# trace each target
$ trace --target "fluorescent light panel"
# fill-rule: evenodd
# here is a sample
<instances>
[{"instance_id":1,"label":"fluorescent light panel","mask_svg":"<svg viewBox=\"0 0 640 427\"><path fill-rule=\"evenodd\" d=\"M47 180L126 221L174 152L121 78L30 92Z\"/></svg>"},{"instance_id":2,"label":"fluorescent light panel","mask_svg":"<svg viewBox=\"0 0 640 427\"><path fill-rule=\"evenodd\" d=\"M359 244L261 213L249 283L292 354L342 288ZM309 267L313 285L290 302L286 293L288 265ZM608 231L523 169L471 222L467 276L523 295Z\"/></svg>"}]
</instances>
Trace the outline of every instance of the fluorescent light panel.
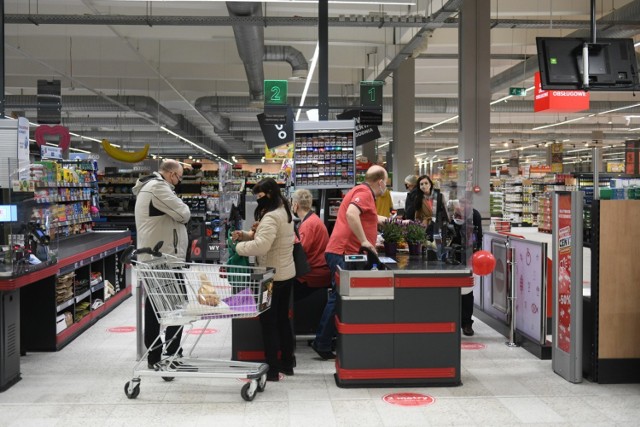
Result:
<instances>
[{"instance_id":1,"label":"fluorescent light panel","mask_svg":"<svg viewBox=\"0 0 640 427\"><path fill-rule=\"evenodd\" d=\"M374 1L366 0L329 0L329 4L365 4L388 5L416 5L416 1L408 0L372 0ZM114 1L127 2L135 2L140 3L149 1L154 2L222 2L227 0L116 0ZM314 4L318 2L317 0L261 0L265 3L271 2L278 3L307 3ZM240 2L253 2L256 0L233 0Z\"/></svg>"}]
</instances>

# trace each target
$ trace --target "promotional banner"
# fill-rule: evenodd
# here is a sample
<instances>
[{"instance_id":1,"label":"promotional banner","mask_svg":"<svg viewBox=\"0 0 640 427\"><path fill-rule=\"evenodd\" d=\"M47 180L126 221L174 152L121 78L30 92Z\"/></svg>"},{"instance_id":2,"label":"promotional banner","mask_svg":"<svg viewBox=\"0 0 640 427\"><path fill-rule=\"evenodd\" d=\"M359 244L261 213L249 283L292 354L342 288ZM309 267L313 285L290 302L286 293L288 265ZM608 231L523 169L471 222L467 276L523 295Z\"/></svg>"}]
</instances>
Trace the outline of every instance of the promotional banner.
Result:
<instances>
[{"instance_id":1,"label":"promotional banner","mask_svg":"<svg viewBox=\"0 0 640 427\"><path fill-rule=\"evenodd\" d=\"M356 125L355 131L356 139L356 147L363 144L377 139L381 136L377 125L361 125L360 112L357 110L347 110L337 115L337 119L342 120L355 119Z\"/></svg>"},{"instance_id":2,"label":"promotional banner","mask_svg":"<svg viewBox=\"0 0 640 427\"><path fill-rule=\"evenodd\" d=\"M569 354L571 345L571 267L572 260L571 229L571 196L568 194L562 194L558 196L558 234L557 238L558 252L558 259L554 261L558 279L557 303L558 309L557 330L557 347Z\"/></svg>"},{"instance_id":3,"label":"promotional banner","mask_svg":"<svg viewBox=\"0 0 640 427\"><path fill-rule=\"evenodd\" d=\"M29 122L27 118L23 117L18 117L18 150L17 154L18 162L19 180L26 180L30 179L30 174L29 167L30 163L29 156Z\"/></svg>"},{"instance_id":4,"label":"promotional banner","mask_svg":"<svg viewBox=\"0 0 640 427\"><path fill-rule=\"evenodd\" d=\"M544 303L545 299L545 282L546 244L524 240L512 239L511 244L515 250L516 258L515 270L516 276L516 327L518 331L528 336L537 342L543 344L546 340L545 326L543 320L546 316Z\"/></svg>"},{"instance_id":5,"label":"promotional banner","mask_svg":"<svg viewBox=\"0 0 640 427\"><path fill-rule=\"evenodd\" d=\"M288 105L286 113L286 120L285 124L279 124L275 125L266 123L266 121L264 113L258 114L257 116L266 144L267 148L274 148L287 143L292 143L294 137L293 132L294 128L293 127L294 117L292 108Z\"/></svg>"},{"instance_id":6,"label":"promotional banner","mask_svg":"<svg viewBox=\"0 0 640 427\"><path fill-rule=\"evenodd\" d=\"M47 145L43 145L42 147L41 145L41 155L42 159L48 158L51 159L62 159L62 148Z\"/></svg>"},{"instance_id":7,"label":"promotional banner","mask_svg":"<svg viewBox=\"0 0 640 427\"><path fill-rule=\"evenodd\" d=\"M563 173L563 143L553 143L550 148L551 154L551 172L556 173Z\"/></svg>"}]
</instances>

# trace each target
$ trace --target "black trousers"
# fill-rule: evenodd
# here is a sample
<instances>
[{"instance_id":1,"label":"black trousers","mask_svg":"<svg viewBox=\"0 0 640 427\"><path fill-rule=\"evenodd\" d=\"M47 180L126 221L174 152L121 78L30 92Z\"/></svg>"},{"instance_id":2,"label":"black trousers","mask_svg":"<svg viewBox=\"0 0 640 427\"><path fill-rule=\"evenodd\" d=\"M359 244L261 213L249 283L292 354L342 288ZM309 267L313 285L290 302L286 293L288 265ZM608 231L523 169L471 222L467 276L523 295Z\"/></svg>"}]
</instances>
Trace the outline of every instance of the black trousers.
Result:
<instances>
[{"instance_id":1,"label":"black trousers","mask_svg":"<svg viewBox=\"0 0 640 427\"><path fill-rule=\"evenodd\" d=\"M264 344L265 356L266 362L270 368L270 372L277 372L279 367L286 368L292 368L294 357L294 341L292 327L289 318L289 305L294 279L283 281L274 281L273 286L271 307L259 316ZM281 363L278 363L278 352L281 352Z\"/></svg>"},{"instance_id":2,"label":"black trousers","mask_svg":"<svg viewBox=\"0 0 640 427\"><path fill-rule=\"evenodd\" d=\"M461 327L470 326L473 324L472 316L473 312L474 299L473 292L469 292L471 293L465 295L461 295Z\"/></svg>"},{"instance_id":3,"label":"black trousers","mask_svg":"<svg viewBox=\"0 0 640 427\"><path fill-rule=\"evenodd\" d=\"M145 300L144 321L144 340L146 348L149 349L160 334L160 326L155 314L155 312L151 301L147 295ZM180 350L180 346L182 334L182 328L179 326L167 326L165 333L165 343L169 343L165 349L165 353L169 355L174 355ZM163 345L160 343L148 353L148 363L154 364L160 361L163 353ZM176 273L176 279L182 283L183 277L180 273Z\"/></svg>"}]
</instances>

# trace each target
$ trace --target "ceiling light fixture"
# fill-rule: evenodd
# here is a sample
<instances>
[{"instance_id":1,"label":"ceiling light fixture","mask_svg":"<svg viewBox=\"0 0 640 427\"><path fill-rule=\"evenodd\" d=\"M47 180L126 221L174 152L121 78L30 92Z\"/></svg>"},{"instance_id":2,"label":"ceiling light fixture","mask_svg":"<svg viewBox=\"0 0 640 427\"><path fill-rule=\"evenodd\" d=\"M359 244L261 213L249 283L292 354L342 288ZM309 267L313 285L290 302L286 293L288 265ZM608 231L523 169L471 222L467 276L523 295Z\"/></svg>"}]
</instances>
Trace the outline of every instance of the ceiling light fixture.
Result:
<instances>
[{"instance_id":1,"label":"ceiling light fixture","mask_svg":"<svg viewBox=\"0 0 640 427\"><path fill-rule=\"evenodd\" d=\"M414 134L417 134L434 128L442 124L455 120L459 118L459 115L457 115L450 118L437 123L426 127L422 129L415 131Z\"/></svg>"},{"instance_id":2,"label":"ceiling light fixture","mask_svg":"<svg viewBox=\"0 0 640 427\"><path fill-rule=\"evenodd\" d=\"M317 60L319 55L319 41L317 44L312 58L310 67L300 101L300 107L304 105L310 84L317 64ZM303 108L299 108L296 114L295 120L298 121Z\"/></svg>"},{"instance_id":3,"label":"ceiling light fixture","mask_svg":"<svg viewBox=\"0 0 640 427\"><path fill-rule=\"evenodd\" d=\"M434 150L434 152L440 152L458 148L458 145L455 146L445 147Z\"/></svg>"},{"instance_id":4,"label":"ceiling light fixture","mask_svg":"<svg viewBox=\"0 0 640 427\"><path fill-rule=\"evenodd\" d=\"M595 114L589 114L591 115L584 116L577 118L551 124L535 127L530 130L539 130L557 126L582 120L586 118L595 116Z\"/></svg>"}]
</instances>

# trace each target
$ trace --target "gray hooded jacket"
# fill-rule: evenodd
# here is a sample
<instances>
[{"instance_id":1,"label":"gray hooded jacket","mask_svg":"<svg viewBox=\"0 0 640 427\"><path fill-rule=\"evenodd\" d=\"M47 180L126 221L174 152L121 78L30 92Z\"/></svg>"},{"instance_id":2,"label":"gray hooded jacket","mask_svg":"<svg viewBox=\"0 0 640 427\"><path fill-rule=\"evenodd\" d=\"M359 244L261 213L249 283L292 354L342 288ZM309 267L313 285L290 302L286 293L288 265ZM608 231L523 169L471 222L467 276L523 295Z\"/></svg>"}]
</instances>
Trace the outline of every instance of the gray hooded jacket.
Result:
<instances>
[{"instance_id":1,"label":"gray hooded jacket","mask_svg":"<svg viewBox=\"0 0 640 427\"><path fill-rule=\"evenodd\" d=\"M159 172L138 179L132 191L136 197L135 212L135 219L137 231L137 248L153 247L160 241L164 242L160 249L162 253L173 255L184 261L186 256L188 241L186 226L190 218L190 211L188 206L175 194L173 185L166 181Z\"/></svg>"}]
</instances>

